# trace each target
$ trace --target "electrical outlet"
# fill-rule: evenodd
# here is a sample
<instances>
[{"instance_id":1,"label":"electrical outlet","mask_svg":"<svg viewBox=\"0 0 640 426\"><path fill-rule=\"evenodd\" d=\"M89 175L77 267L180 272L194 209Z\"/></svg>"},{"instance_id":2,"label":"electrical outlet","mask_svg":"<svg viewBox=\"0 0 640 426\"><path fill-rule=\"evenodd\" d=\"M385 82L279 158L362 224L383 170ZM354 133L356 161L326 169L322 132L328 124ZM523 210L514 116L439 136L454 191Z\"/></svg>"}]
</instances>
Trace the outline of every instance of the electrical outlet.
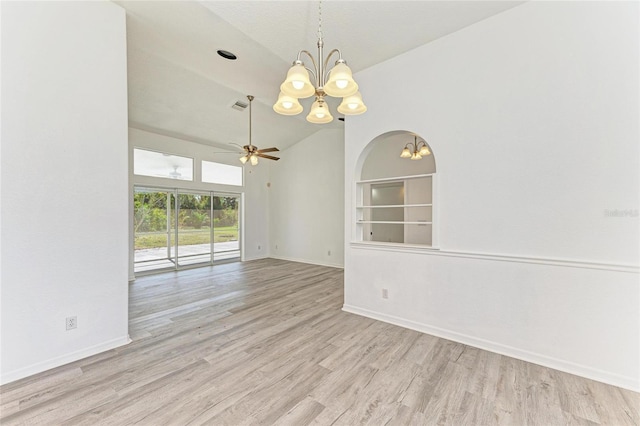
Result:
<instances>
[{"instance_id":1,"label":"electrical outlet","mask_svg":"<svg viewBox=\"0 0 640 426\"><path fill-rule=\"evenodd\" d=\"M75 316L71 316L73 317L67 317L66 320L66 330L76 329L77 327L77 317Z\"/></svg>"},{"instance_id":2,"label":"electrical outlet","mask_svg":"<svg viewBox=\"0 0 640 426\"><path fill-rule=\"evenodd\" d=\"M382 298L384 299L388 299L388 289L384 288L382 290Z\"/></svg>"},{"instance_id":3,"label":"electrical outlet","mask_svg":"<svg viewBox=\"0 0 640 426\"><path fill-rule=\"evenodd\" d=\"M276 243L275 247L276 251L278 249L278 245Z\"/></svg>"},{"instance_id":4,"label":"electrical outlet","mask_svg":"<svg viewBox=\"0 0 640 426\"><path fill-rule=\"evenodd\" d=\"M258 245L257 248L259 250L261 250L261 245Z\"/></svg>"},{"instance_id":5,"label":"electrical outlet","mask_svg":"<svg viewBox=\"0 0 640 426\"><path fill-rule=\"evenodd\" d=\"M331 250L328 250L327 254L329 255L327 256L331 256Z\"/></svg>"}]
</instances>

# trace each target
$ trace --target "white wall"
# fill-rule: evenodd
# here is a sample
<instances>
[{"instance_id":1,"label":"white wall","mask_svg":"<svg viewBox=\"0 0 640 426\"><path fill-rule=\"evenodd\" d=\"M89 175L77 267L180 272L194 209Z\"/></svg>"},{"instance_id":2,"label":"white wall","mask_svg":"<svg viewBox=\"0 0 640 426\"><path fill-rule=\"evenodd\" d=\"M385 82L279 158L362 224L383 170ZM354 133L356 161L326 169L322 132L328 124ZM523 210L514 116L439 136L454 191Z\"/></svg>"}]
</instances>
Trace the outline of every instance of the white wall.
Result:
<instances>
[{"instance_id":1,"label":"white wall","mask_svg":"<svg viewBox=\"0 0 640 426\"><path fill-rule=\"evenodd\" d=\"M369 111L348 121L345 134L346 193L345 310L347 310L632 389L640 390L640 299L638 265L639 150L638 63L638 3L628 2L529 2L357 74ZM425 138L433 149L438 170L439 251L391 251L351 243L355 202L353 191L359 158L368 142L384 132L407 128ZM627 211L624 217L607 216L610 210ZM381 299L381 288L389 289L389 300ZM418 272L402 265L423 265ZM405 73L399 82L398 69Z\"/></svg>"},{"instance_id":2,"label":"white wall","mask_svg":"<svg viewBox=\"0 0 640 426\"><path fill-rule=\"evenodd\" d=\"M112 2L2 2L2 30L1 229L2 234L1 283L1 382L6 383L128 342L127 257L128 250L126 33L124 11ZM77 316L78 329L66 331L64 319L69 316Z\"/></svg>"},{"instance_id":3,"label":"white wall","mask_svg":"<svg viewBox=\"0 0 640 426\"><path fill-rule=\"evenodd\" d=\"M270 257L338 267L343 267L344 249L344 227L343 223L344 205L344 135L342 129L323 129L278 154L282 158L271 166L270 210Z\"/></svg>"},{"instance_id":4,"label":"white wall","mask_svg":"<svg viewBox=\"0 0 640 426\"><path fill-rule=\"evenodd\" d=\"M273 166L270 161L261 159L257 166L245 166L244 227L244 232L243 236L244 240L244 256L243 260L249 260L270 257L269 245L270 237L270 230L269 226L271 211L271 200L269 196L269 188L267 185L269 180L270 172Z\"/></svg>"},{"instance_id":5,"label":"white wall","mask_svg":"<svg viewBox=\"0 0 640 426\"><path fill-rule=\"evenodd\" d=\"M252 166L247 163L244 167L244 187L201 183L201 160L210 161L238 166L242 165L238 160L241 154L218 154L224 150L155 133L130 127L129 134L130 156L133 156L133 148L139 148L174 154L194 159L194 181L181 180L177 182L170 179L133 175L133 165L130 169L131 194L135 185L170 188L180 188L197 190L239 193L244 193L244 204L242 208L244 212L243 246L244 260L248 260L268 257L269 251L269 190L267 183L269 178L270 160L261 160L257 166ZM130 268L130 279L133 279L133 264L134 260L133 241L133 232L131 232L129 264ZM134 206L130 205L130 228L133 229L132 216Z\"/></svg>"}]
</instances>

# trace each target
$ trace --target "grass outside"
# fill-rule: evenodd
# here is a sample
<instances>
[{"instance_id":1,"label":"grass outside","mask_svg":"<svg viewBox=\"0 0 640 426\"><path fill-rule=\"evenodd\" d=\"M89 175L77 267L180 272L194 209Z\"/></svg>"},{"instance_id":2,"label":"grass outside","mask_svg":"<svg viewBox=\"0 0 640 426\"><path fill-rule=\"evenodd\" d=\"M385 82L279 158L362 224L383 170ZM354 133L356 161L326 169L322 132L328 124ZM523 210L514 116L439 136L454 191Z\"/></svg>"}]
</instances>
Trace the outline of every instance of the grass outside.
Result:
<instances>
[{"instance_id":1,"label":"grass outside","mask_svg":"<svg viewBox=\"0 0 640 426\"><path fill-rule=\"evenodd\" d=\"M148 232L146 233L137 233L135 237L135 250L167 247L167 232ZM200 229L179 229L180 246L189 245L205 244L210 242L210 227L204 227ZM232 226L230 227L218 227L214 228L214 243L232 241L238 241L238 229ZM171 232L171 244L175 244L175 232Z\"/></svg>"}]
</instances>

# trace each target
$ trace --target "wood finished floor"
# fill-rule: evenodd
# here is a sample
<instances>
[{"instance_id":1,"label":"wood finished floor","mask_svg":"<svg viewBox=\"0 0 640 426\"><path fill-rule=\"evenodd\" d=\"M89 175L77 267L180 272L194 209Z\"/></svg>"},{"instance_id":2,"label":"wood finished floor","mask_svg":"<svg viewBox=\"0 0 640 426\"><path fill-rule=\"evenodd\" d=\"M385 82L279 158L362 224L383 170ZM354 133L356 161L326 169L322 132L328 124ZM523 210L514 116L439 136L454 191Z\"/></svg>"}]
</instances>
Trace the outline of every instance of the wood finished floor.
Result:
<instances>
[{"instance_id":1,"label":"wood finished floor","mask_svg":"<svg viewBox=\"0 0 640 426\"><path fill-rule=\"evenodd\" d=\"M343 272L339 269L268 259L138 278L130 288L130 330L133 343L125 346L0 387L2 425L123 425L127 424L160 425L210 424L215 425L333 425L493 425L640 425L640 394L340 311L343 301Z\"/></svg>"}]
</instances>

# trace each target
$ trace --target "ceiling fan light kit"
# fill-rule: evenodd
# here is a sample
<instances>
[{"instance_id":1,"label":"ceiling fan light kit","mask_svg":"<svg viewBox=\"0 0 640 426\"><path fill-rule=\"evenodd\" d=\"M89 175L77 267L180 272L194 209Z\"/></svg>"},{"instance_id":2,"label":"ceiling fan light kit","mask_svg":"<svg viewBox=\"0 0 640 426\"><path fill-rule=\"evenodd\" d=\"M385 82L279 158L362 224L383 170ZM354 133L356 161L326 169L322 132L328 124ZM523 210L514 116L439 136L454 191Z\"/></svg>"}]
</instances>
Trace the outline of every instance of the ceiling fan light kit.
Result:
<instances>
[{"instance_id":1,"label":"ceiling fan light kit","mask_svg":"<svg viewBox=\"0 0 640 426\"><path fill-rule=\"evenodd\" d=\"M285 115L296 115L304 110L297 100L315 95L315 99L310 112L305 119L310 122L320 124L332 122L333 118L325 101L325 96L342 97L342 102L338 108L339 112L346 115L356 115L364 113L367 109L362 100L358 85L352 77L352 72L338 49L333 49L323 61L322 13L320 1L319 8L319 21L317 51L317 62L309 51L305 50L300 51L288 72L286 78L280 87L281 93L273 107L277 113ZM310 58L313 68L309 68L300 60L303 54ZM338 58L331 69L326 69L333 54L338 54ZM309 72L315 78L312 84Z\"/></svg>"},{"instance_id":2,"label":"ceiling fan light kit","mask_svg":"<svg viewBox=\"0 0 640 426\"><path fill-rule=\"evenodd\" d=\"M259 157L277 161L279 157L264 154L267 152L275 152L280 150L275 147L263 149L262 150L252 144L252 102L255 96L249 95L246 97L249 101L249 144L242 147L244 151L244 155L241 157L239 159L242 164L246 164L248 161L253 166L257 165L259 161L258 158Z\"/></svg>"}]
</instances>

